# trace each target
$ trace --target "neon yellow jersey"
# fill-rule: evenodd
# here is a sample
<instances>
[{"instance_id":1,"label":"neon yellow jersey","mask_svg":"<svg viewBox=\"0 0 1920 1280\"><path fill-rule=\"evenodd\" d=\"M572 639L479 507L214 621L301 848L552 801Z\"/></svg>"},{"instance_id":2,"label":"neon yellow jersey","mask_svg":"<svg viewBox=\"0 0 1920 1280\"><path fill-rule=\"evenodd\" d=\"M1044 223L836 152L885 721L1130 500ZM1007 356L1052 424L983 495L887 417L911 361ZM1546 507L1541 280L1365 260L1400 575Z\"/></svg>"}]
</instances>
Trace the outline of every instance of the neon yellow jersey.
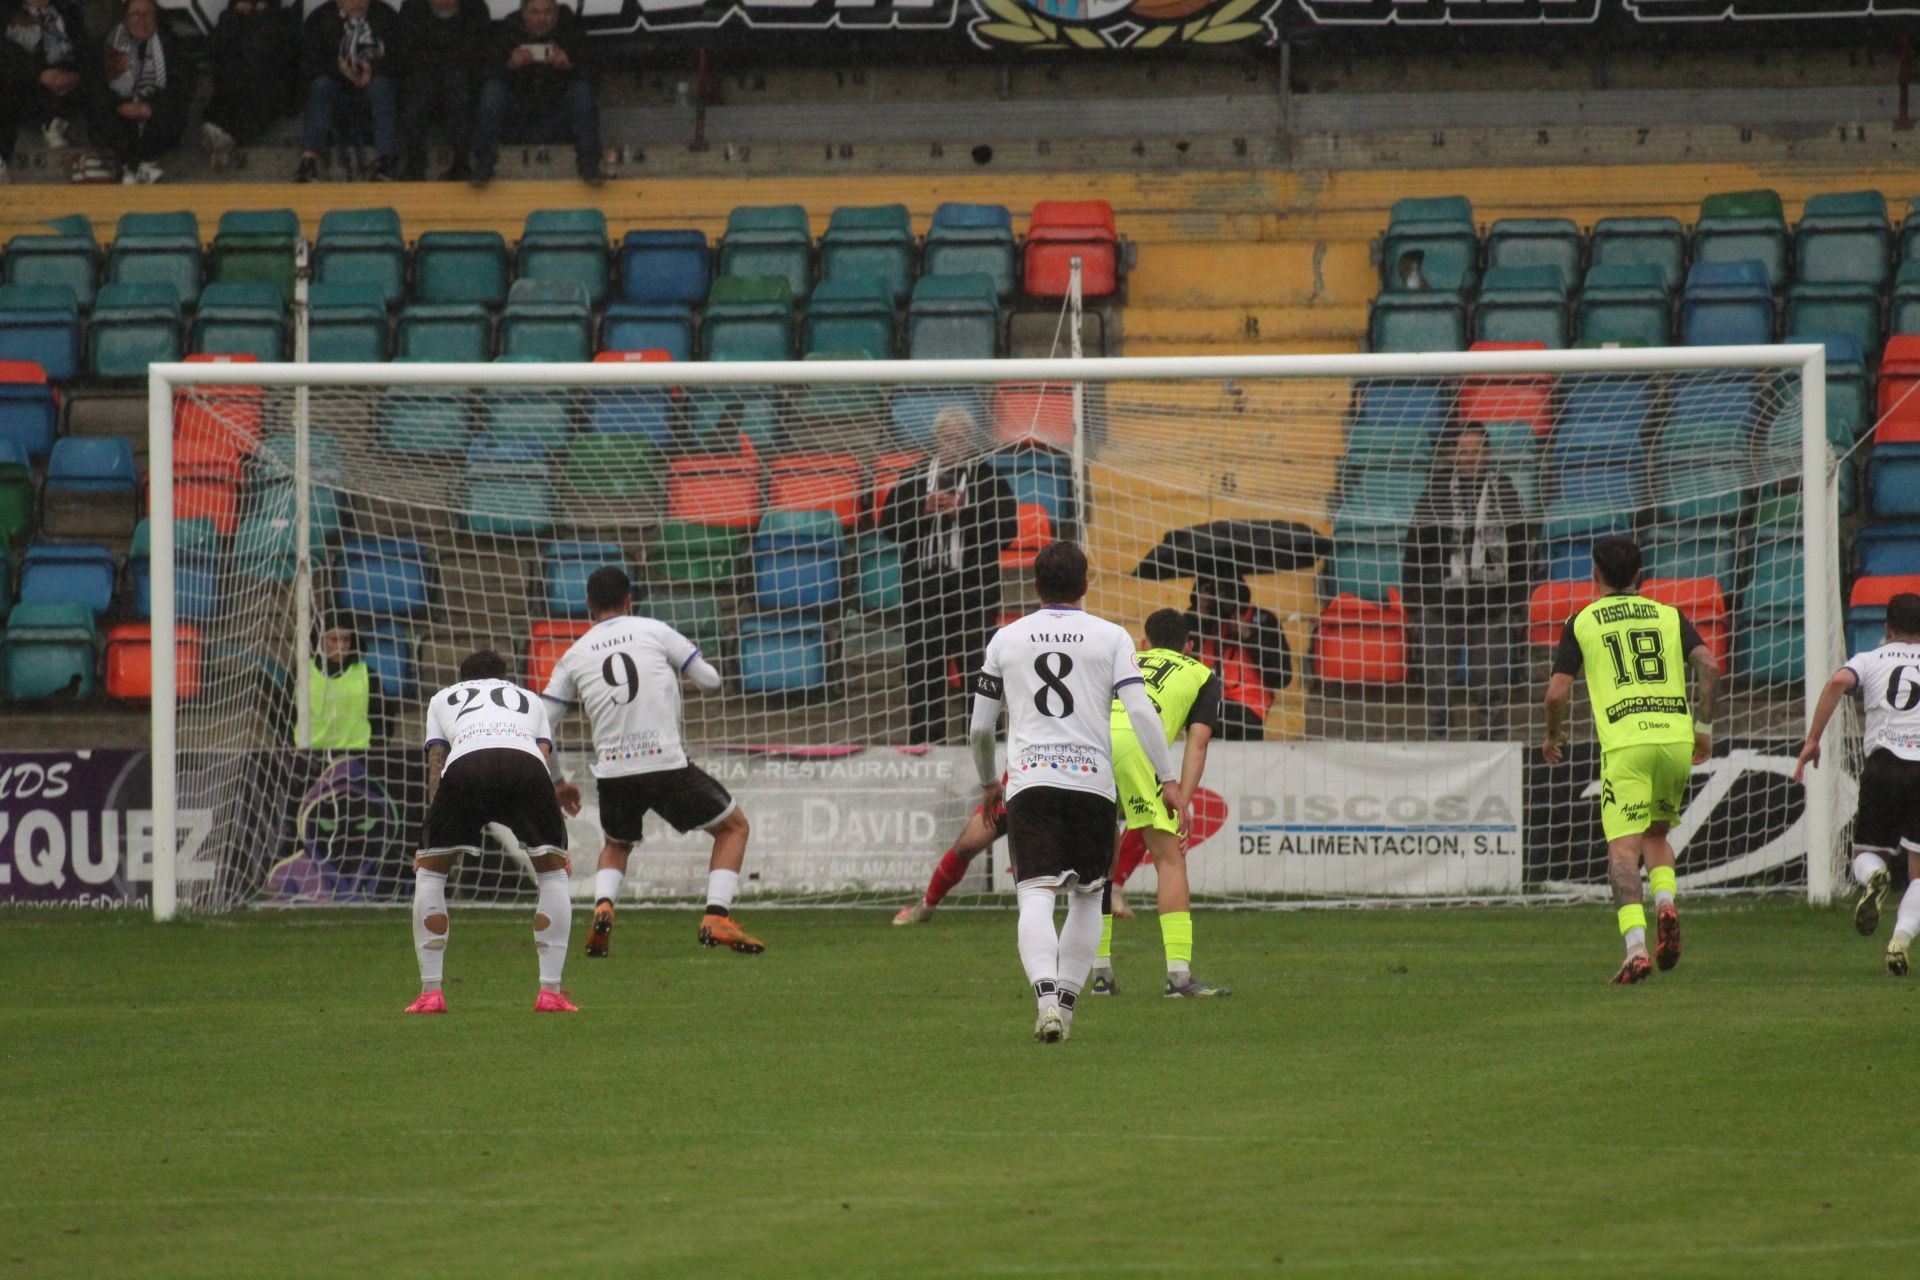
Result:
<instances>
[{"instance_id":1,"label":"neon yellow jersey","mask_svg":"<svg viewBox=\"0 0 1920 1280\"><path fill-rule=\"evenodd\" d=\"M1689 621L1676 608L1631 593L1604 596L1567 620L1555 658L1555 674L1575 675L1584 670L1602 753L1632 745L1692 742L1694 730L1687 694L1687 656L1704 642Z\"/></svg>"},{"instance_id":2,"label":"neon yellow jersey","mask_svg":"<svg viewBox=\"0 0 1920 1280\"><path fill-rule=\"evenodd\" d=\"M1167 743L1171 745L1190 723L1204 724L1218 732L1219 685L1211 668L1190 656L1169 649L1157 648L1139 654L1137 660L1141 675L1165 730ZM1133 735L1132 725L1122 703L1117 699L1112 703L1111 732L1117 739L1123 733L1130 739Z\"/></svg>"}]
</instances>

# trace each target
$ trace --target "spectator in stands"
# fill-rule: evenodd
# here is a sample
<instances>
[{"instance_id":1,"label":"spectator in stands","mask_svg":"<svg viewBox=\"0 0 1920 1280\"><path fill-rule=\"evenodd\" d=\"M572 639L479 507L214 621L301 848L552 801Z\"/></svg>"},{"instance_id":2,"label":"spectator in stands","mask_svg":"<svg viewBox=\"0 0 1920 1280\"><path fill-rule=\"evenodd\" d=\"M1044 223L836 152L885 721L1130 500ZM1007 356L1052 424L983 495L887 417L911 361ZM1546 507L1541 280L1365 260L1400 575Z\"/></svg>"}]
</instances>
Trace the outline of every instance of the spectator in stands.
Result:
<instances>
[{"instance_id":1,"label":"spectator in stands","mask_svg":"<svg viewBox=\"0 0 1920 1280\"><path fill-rule=\"evenodd\" d=\"M975 422L966 409L954 405L940 411L934 422L935 452L925 469L903 476L882 508L879 530L898 546L902 563L906 650L906 683L909 708L908 743L919 745L949 741L949 712L979 667L992 632L1000 599L999 553L1019 535L1018 504L1012 491L979 454ZM949 664L955 665L962 687L949 691Z\"/></svg>"},{"instance_id":2,"label":"spectator in stands","mask_svg":"<svg viewBox=\"0 0 1920 1280\"><path fill-rule=\"evenodd\" d=\"M492 179L501 139L518 142L548 143L573 142L578 176L592 187L602 183L598 107L587 61L586 40L572 10L562 8L553 0L524 0L518 13L499 22L475 119L472 185L482 188Z\"/></svg>"},{"instance_id":3,"label":"spectator in stands","mask_svg":"<svg viewBox=\"0 0 1920 1280\"><path fill-rule=\"evenodd\" d=\"M376 738L384 738L388 717L384 699L379 696L368 665L357 649L357 623L350 615L335 615L326 621L307 671L310 743L314 750L345 752L367 752Z\"/></svg>"},{"instance_id":4,"label":"spectator in stands","mask_svg":"<svg viewBox=\"0 0 1920 1280\"><path fill-rule=\"evenodd\" d=\"M304 26L303 59L308 88L303 125L303 155L293 179L300 184L317 179L320 156L328 147L336 123L344 113L370 112L376 158L373 179L392 181L398 174L399 129L397 88L390 72L396 50L398 14L381 0L330 0L310 14Z\"/></svg>"},{"instance_id":5,"label":"spectator in stands","mask_svg":"<svg viewBox=\"0 0 1920 1280\"><path fill-rule=\"evenodd\" d=\"M104 86L96 98L89 126L94 143L113 152L125 182L153 183L163 175L156 160L175 148L183 137L197 77L195 66L176 36L161 23L157 0L126 0L120 23L109 31L103 49Z\"/></svg>"},{"instance_id":6,"label":"spectator in stands","mask_svg":"<svg viewBox=\"0 0 1920 1280\"><path fill-rule=\"evenodd\" d=\"M47 149L56 150L66 147L71 121L82 110L92 72L95 49L74 0L13 0L6 4L6 39L26 55L27 66L11 58L0 69L7 74L6 105L0 112L0 150L10 159L19 125L41 124Z\"/></svg>"},{"instance_id":7,"label":"spectator in stands","mask_svg":"<svg viewBox=\"0 0 1920 1280\"><path fill-rule=\"evenodd\" d=\"M300 74L300 33L295 9L282 8L278 0L229 0L212 34L210 45L213 91L204 111L203 138L210 150L221 153L256 141L271 124L293 111L299 103L303 80Z\"/></svg>"},{"instance_id":8,"label":"spectator in stands","mask_svg":"<svg viewBox=\"0 0 1920 1280\"><path fill-rule=\"evenodd\" d=\"M400 37L406 65L403 100L404 163L402 173L407 180L422 180L426 177L428 131L436 123L444 125L455 158L441 179L455 181L468 178L476 72L486 57L492 38L492 20L486 0L404 0L400 10Z\"/></svg>"},{"instance_id":9,"label":"spectator in stands","mask_svg":"<svg viewBox=\"0 0 1920 1280\"><path fill-rule=\"evenodd\" d=\"M1265 738L1267 716L1277 693L1290 685L1293 678L1292 650L1276 615L1252 604L1250 589L1242 579L1198 579L1189 606L1193 631L1199 640L1193 655L1214 669L1221 682L1220 730L1214 736L1226 741L1253 741Z\"/></svg>"},{"instance_id":10,"label":"spectator in stands","mask_svg":"<svg viewBox=\"0 0 1920 1280\"><path fill-rule=\"evenodd\" d=\"M1486 429L1476 424L1458 429L1444 448L1413 517L1403 575L1404 595L1424 684L1429 733L1445 737L1452 727L1451 694L1460 673L1486 713L1482 737L1489 740L1506 735L1509 694L1514 675L1518 612L1525 600L1531 576L1530 544L1524 509L1515 484L1492 464Z\"/></svg>"}]
</instances>

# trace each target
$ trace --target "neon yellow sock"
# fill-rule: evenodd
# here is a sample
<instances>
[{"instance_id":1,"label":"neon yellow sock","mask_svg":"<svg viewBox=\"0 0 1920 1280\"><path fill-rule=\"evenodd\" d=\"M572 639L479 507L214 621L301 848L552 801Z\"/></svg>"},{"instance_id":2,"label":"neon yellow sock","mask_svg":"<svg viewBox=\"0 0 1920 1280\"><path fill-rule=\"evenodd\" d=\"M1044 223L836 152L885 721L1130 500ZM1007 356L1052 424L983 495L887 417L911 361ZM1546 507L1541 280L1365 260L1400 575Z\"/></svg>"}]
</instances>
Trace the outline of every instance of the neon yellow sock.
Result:
<instances>
[{"instance_id":1,"label":"neon yellow sock","mask_svg":"<svg viewBox=\"0 0 1920 1280\"><path fill-rule=\"evenodd\" d=\"M1620 932L1624 935L1635 929L1645 930L1646 924L1645 912L1642 904L1635 903L1622 906L1618 909L1617 915Z\"/></svg>"},{"instance_id":2,"label":"neon yellow sock","mask_svg":"<svg viewBox=\"0 0 1920 1280\"><path fill-rule=\"evenodd\" d=\"M1190 912L1162 913L1160 920L1167 963L1170 972L1185 971L1190 968L1193 946L1192 918Z\"/></svg>"},{"instance_id":3,"label":"neon yellow sock","mask_svg":"<svg viewBox=\"0 0 1920 1280\"><path fill-rule=\"evenodd\" d=\"M1649 883L1651 891L1657 896L1663 893L1670 898L1674 896L1676 891L1676 873L1673 867L1654 867L1649 870Z\"/></svg>"},{"instance_id":4,"label":"neon yellow sock","mask_svg":"<svg viewBox=\"0 0 1920 1280\"><path fill-rule=\"evenodd\" d=\"M1111 914L1103 915L1100 942L1096 960L1103 962L1110 960L1114 923L1114 918Z\"/></svg>"}]
</instances>

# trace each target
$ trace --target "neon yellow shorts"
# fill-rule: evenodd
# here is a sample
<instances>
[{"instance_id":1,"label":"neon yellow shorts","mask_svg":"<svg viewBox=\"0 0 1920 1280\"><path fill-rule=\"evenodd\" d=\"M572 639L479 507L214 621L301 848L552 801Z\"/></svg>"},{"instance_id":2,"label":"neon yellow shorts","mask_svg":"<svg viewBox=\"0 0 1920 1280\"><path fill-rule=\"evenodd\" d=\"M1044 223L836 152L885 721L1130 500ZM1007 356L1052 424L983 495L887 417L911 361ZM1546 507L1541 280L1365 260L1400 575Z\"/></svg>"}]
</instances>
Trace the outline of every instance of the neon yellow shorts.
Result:
<instances>
[{"instance_id":1,"label":"neon yellow shorts","mask_svg":"<svg viewBox=\"0 0 1920 1280\"><path fill-rule=\"evenodd\" d=\"M1601 813L1604 833L1608 841L1644 832L1651 823L1676 824L1684 804L1691 771L1692 743L1671 742L1623 746L1602 755Z\"/></svg>"},{"instance_id":2,"label":"neon yellow shorts","mask_svg":"<svg viewBox=\"0 0 1920 1280\"><path fill-rule=\"evenodd\" d=\"M1168 809L1162 796L1159 782L1134 733L1115 730L1112 735L1114 769L1120 813L1128 829L1150 828L1173 833L1178 831L1178 820Z\"/></svg>"}]
</instances>

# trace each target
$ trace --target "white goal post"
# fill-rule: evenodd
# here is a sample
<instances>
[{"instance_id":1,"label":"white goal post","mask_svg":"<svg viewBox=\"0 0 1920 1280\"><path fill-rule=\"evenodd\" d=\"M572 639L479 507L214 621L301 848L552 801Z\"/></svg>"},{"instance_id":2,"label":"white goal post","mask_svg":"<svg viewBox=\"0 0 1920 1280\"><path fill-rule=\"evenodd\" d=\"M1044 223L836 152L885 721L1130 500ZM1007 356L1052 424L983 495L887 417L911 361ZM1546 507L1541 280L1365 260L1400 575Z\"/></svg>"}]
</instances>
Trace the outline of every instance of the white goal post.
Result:
<instances>
[{"instance_id":1,"label":"white goal post","mask_svg":"<svg viewBox=\"0 0 1920 1280\"><path fill-rule=\"evenodd\" d=\"M1072 465L1067 510L1079 516L1081 537L1100 543L1102 508L1131 504L1128 517L1145 541L1196 516L1266 513L1302 521L1323 532L1336 527L1342 493L1351 491L1346 435L1362 401L1375 388L1443 386L1450 407L1458 379L1557 379L1562 387L1645 374L1648 379L1734 379L1768 388L1756 413L1787 428L1797 419L1799 459L1751 480L1783 487L1799 481L1797 538L1804 559L1804 677L1770 695L1765 717L1776 739L1805 712L1843 657L1836 458L1828 443L1826 351L1821 345L1434 354L871 362L819 360L780 363L202 364L153 365L150 374L153 910L164 921L182 910L224 910L257 899L258 885L223 886L219 895L181 892L199 873L182 864L182 754L221 752L221 716L208 712L183 742L178 674L181 588L176 563L176 435L181 404L216 409L236 388L255 389L267 405L265 435L281 438L270 465L286 467L294 543L292 588L242 595L236 579L223 596L223 619L287 609L267 666L290 677L293 707L271 728L279 746L307 744L310 730L306 672L315 618L315 439L323 434L352 457L392 400L466 394L476 419L492 395L533 391L567 395L575 423L594 392L672 387L678 395L764 389L783 408L811 387L871 388L883 403L895 388L1032 386L1072 389L1071 443L1060 445ZM1417 702L1402 708L1395 693L1344 700L1327 697L1263 736L1312 750L1316 742L1398 740L1419 745ZM1814 773L1805 793L1805 893L1816 904L1833 897L1847 815L1842 812L1850 783L1844 766ZM446 493L463 488L414 488L416 476L443 464L384 458L347 478L326 481L389 512L472 520ZM839 738L808 745L888 744L898 703L834 712ZM1327 883L1324 891L1343 900L1450 900L1453 894ZM1293 886L1228 885L1223 894L1250 903L1299 900ZM1327 597L1280 610L1286 627L1303 640ZM942 830L898 852L930 866L953 832ZM1127 573L1118 552L1095 549L1095 574L1115 583ZM1171 453L1142 444L1160 422L1181 422ZM1629 514L1645 527L1660 510L1651 495ZM1124 608L1167 602L1168 594L1124 595ZM236 728L228 770L249 768ZM1537 739L1515 728L1513 747L1536 755ZM540 542L506 542L504 555L531 555ZM712 723L712 735L744 734L740 721ZM690 722L689 738L697 747L739 740L704 737ZM228 797L235 805L279 804L281 798ZM524 619L500 620L503 634L524 635ZM583 746L577 721L563 732L566 747ZM639 526L659 518L638 508L625 518ZM1531 684L1514 694L1517 707L1537 698ZM421 673L427 693L446 670ZM1839 765L1846 752L1830 741L1828 758ZM862 420L860 440L885 426ZM1309 668L1307 644L1298 648L1302 676ZM1578 876L1550 874L1528 888ZM1464 896L1513 897L1472 888Z\"/></svg>"}]
</instances>

